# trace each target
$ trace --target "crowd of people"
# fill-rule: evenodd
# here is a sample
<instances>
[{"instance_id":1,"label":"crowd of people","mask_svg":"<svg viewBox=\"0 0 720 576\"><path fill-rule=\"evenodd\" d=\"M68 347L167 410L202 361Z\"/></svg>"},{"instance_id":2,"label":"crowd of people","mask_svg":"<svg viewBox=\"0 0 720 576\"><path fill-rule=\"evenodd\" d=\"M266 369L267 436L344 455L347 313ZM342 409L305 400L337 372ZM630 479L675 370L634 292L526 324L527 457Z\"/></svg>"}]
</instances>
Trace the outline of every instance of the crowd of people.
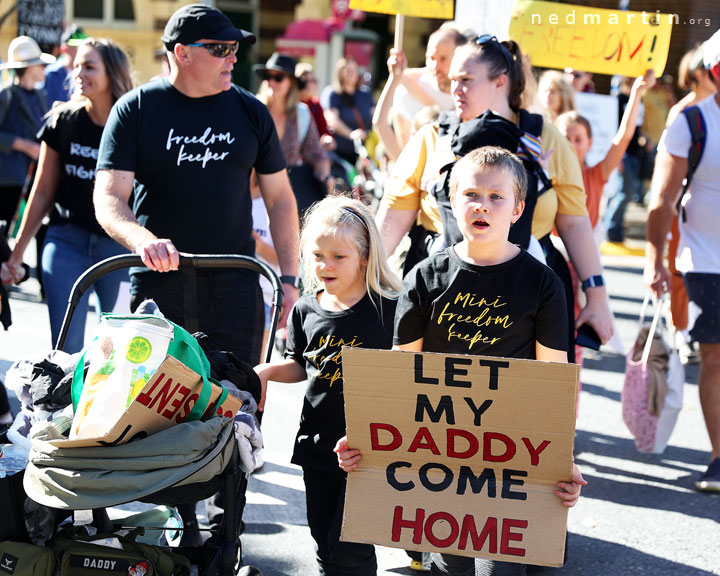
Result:
<instances>
[{"instance_id":1,"label":"crowd of people","mask_svg":"<svg viewBox=\"0 0 720 576\"><path fill-rule=\"evenodd\" d=\"M302 467L310 528L321 574L376 574L374 547L339 541L346 478L362 457L346 441L339 348L328 343L357 340L372 348L502 356L582 364L582 350L575 345L576 329L589 326L604 344L613 337L613 321L600 258L601 242L623 243L627 203L649 204L646 279L657 296L672 292L671 320L686 346L698 345L700 358L700 397L713 451L708 469L696 483L699 490L720 491L720 306L720 239L713 217L717 206L720 62L720 32L688 54L680 66L680 88L689 92L677 104L667 80L652 73L619 81L617 133L603 159L589 167L586 158L593 144L593 124L576 109L575 94L595 91L591 74L578 70L535 72L515 41L474 34L448 22L428 37L425 66L411 69L403 52L392 49L387 62L389 76L376 101L358 62L349 57L338 60L332 84L320 90L312 66L280 52L253 68L261 85L256 95L231 83L239 45L255 43L255 35L235 27L221 11L200 4L180 8L168 21L161 39L167 52L168 75L134 88L128 57L111 39L90 38L76 25L66 30L57 62L28 37L13 39L4 69L12 71L12 82L0 90L0 216L10 233L22 195L28 194L12 248L2 265L2 285L13 285L27 276L23 255L46 221L40 264L54 343L58 335L70 289L83 270L108 256L130 252L141 256L145 268L131 270L131 310L150 298L170 320L207 334L210 346L234 352L242 360L256 366L268 334L272 295L246 270L210 270L197 273L197 303L187 302L178 253L230 253L259 257L277 270L284 292L280 337L285 358L255 367L262 384L261 415L269 382L308 382L292 461ZM457 289L503 297L515 320L512 329L497 324L480 343L452 339L435 316ZM432 574L525 574L525 565L433 554ZM355 175L371 162L384 174L378 202L367 202ZM101 312L113 310L125 273L117 272L95 285ZM574 506L585 482L576 466L571 477L558 483L555 494L564 506ZM83 347L87 295L71 327L65 349L75 353ZM702 141L683 110L699 108ZM604 188L615 169L622 181L606 201ZM208 504L211 524L223 513L221 498ZM192 505L180 510L187 527L197 524ZM672 212L689 168L692 185ZM0 424L9 419L7 401L0 396ZM663 256L670 229L675 233L668 262ZM394 254L404 263L395 270L388 263ZM700 161L688 152L702 146ZM3 291L0 306L9 308Z\"/></svg>"}]
</instances>

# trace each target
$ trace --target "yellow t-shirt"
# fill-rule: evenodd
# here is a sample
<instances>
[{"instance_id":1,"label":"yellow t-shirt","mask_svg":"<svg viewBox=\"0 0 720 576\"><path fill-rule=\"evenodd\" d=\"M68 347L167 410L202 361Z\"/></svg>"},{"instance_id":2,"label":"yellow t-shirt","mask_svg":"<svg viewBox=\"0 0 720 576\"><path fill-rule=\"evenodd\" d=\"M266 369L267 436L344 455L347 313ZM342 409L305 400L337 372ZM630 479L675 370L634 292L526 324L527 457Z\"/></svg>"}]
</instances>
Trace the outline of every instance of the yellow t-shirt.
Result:
<instances>
[{"instance_id":1,"label":"yellow t-shirt","mask_svg":"<svg viewBox=\"0 0 720 576\"><path fill-rule=\"evenodd\" d=\"M387 209L418 210L418 223L429 231L442 232L442 224L435 198L426 191L428 183L439 178L439 169L456 159L451 151L449 137L439 137L437 122L425 126L413 136L403 150L386 184L382 203ZM556 214L577 215L587 215L585 195L580 164L570 142L551 124L544 122L541 135L542 145L541 163L554 186L539 197L533 216L532 233L537 238L542 238L553 230ZM515 115L511 120L517 122Z\"/></svg>"},{"instance_id":2,"label":"yellow t-shirt","mask_svg":"<svg viewBox=\"0 0 720 576\"><path fill-rule=\"evenodd\" d=\"M434 197L427 192L429 182L439 178L439 170L446 164L455 160L448 143L442 148L445 152L444 156L447 161L443 163L438 152L438 123L432 123L423 127L411 137L398 158L388 179L385 184L382 202L388 209L418 211L418 223L427 230L434 232L442 232L441 217Z\"/></svg>"}]
</instances>

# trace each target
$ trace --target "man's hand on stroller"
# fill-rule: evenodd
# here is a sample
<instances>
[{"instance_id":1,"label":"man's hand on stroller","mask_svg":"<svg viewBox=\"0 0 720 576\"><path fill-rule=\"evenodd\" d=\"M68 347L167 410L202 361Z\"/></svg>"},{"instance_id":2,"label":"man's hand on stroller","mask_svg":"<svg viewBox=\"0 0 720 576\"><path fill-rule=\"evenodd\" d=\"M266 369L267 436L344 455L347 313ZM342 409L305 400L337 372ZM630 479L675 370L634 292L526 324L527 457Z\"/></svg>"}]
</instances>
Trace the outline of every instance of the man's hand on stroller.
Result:
<instances>
[{"instance_id":1,"label":"man's hand on stroller","mask_svg":"<svg viewBox=\"0 0 720 576\"><path fill-rule=\"evenodd\" d=\"M154 238L143 242L136 246L135 250L136 254L140 256L145 266L154 271L165 272L178 269L179 265L179 253L171 240Z\"/></svg>"}]
</instances>

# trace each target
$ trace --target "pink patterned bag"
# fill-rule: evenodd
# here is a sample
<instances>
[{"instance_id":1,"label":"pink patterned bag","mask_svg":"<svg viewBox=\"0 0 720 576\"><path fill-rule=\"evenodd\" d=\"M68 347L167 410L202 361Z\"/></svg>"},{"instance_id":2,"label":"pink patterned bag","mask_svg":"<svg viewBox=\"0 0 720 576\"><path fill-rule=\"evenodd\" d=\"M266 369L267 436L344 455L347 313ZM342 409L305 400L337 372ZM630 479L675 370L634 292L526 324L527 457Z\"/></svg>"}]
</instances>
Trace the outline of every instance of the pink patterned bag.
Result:
<instances>
[{"instance_id":1,"label":"pink patterned bag","mask_svg":"<svg viewBox=\"0 0 720 576\"><path fill-rule=\"evenodd\" d=\"M667 445L675 425L679 411L682 407L682 398L684 379L684 368L681 363L677 351L670 348L664 341L658 330L662 302L656 302L656 310L650 327L643 325L650 294L645 299L640 318L641 328L634 344L626 358L625 380L621 396L623 419L629 430L633 434L638 452L662 453ZM651 385L651 370L655 370L655 377Z\"/></svg>"}]
</instances>

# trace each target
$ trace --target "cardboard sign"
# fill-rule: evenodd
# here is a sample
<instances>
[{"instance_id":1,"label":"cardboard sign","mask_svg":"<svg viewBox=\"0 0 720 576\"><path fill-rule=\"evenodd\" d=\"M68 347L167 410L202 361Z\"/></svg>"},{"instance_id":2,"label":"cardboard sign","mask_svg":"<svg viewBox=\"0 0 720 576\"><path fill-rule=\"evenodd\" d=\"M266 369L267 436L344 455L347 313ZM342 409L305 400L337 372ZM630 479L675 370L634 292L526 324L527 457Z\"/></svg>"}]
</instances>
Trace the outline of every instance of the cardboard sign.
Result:
<instances>
[{"instance_id":1,"label":"cardboard sign","mask_svg":"<svg viewBox=\"0 0 720 576\"><path fill-rule=\"evenodd\" d=\"M63 21L65 17L65 0L18 0L17 4L18 22L18 36L25 35L32 37L40 44L57 45L61 44L61 36L63 29Z\"/></svg>"},{"instance_id":2,"label":"cardboard sign","mask_svg":"<svg viewBox=\"0 0 720 576\"><path fill-rule=\"evenodd\" d=\"M350 0L349 8L368 12L391 14L400 14L417 17L442 19L449 20L453 19L454 4L453 0Z\"/></svg>"},{"instance_id":3,"label":"cardboard sign","mask_svg":"<svg viewBox=\"0 0 720 576\"><path fill-rule=\"evenodd\" d=\"M201 377L195 372L173 357L169 355L162 363L115 424L102 436L90 438L80 438L72 440L57 440L50 443L56 446L63 447L110 446L130 442L137 439L146 437L184 421L197 400L203 384ZM217 409L214 415L233 417L242 406L242 401L228 394L227 398ZM220 396L222 389L213 383L209 407L210 409ZM207 410L203 418L212 417Z\"/></svg>"},{"instance_id":4,"label":"cardboard sign","mask_svg":"<svg viewBox=\"0 0 720 576\"><path fill-rule=\"evenodd\" d=\"M589 72L607 74L619 74L632 77L641 76L651 67L659 78L665 69L675 15L647 12L611 10L532 0L517 0L510 26L510 35L530 57L533 66L562 69L566 67Z\"/></svg>"},{"instance_id":5,"label":"cardboard sign","mask_svg":"<svg viewBox=\"0 0 720 576\"><path fill-rule=\"evenodd\" d=\"M558 567L563 561L567 509L554 494L556 482L571 479L578 367L574 365L502 358L344 348L343 365L348 445L361 451L360 467L349 474L341 539L421 551L431 551Z\"/></svg>"}]
</instances>

